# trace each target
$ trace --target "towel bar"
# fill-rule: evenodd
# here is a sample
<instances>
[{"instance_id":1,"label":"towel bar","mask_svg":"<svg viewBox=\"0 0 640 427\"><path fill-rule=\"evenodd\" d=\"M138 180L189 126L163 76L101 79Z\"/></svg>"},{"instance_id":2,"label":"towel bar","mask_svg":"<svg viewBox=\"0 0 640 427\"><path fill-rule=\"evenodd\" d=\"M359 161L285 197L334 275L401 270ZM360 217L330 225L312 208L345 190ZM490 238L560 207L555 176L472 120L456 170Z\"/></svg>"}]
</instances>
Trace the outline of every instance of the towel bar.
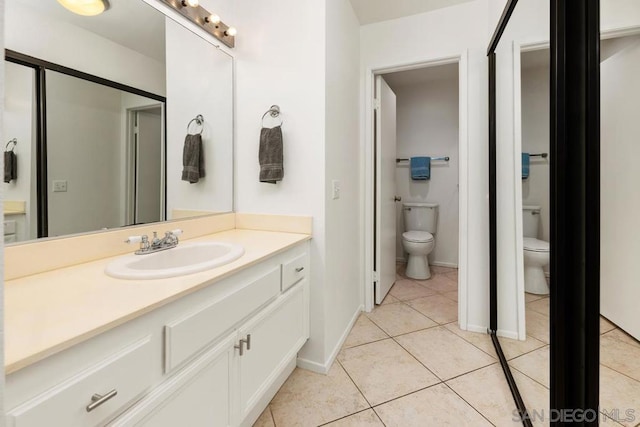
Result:
<instances>
[{"instance_id":1,"label":"towel bar","mask_svg":"<svg viewBox=\"0 0 640 427\"><path fill-rule=\"evenodd\" d=\"M450 159L450 157L446 156L442 156L444 157L432 157L431 160L434 161L444 161L448 162ZM396 161L398 163L405 161L409 161L411 159L407 158L397 158Z\"/></svg>"},{"instance_id":2,"label":"towel bar","mask_svg":"<svg viewBox=\"0 0 640 427\"><path fill-rule=\"evenodd\" d=\"M279 106L277 105L272 105L263 115L261 120L264 127L264 120L268 113L272 118L280 118L280 121L279 126L283 125L283 120L280 116L281 111Z\"/></svg>"},{"instance_id":3,"label":"towel bar","mask_svg":"<svg viewBox=\"0 0 640 427\"><path fill-rule=\"evenodd\" d=\"M202 134L202 133L204 129L204 117L200 114L199 114L189 122L187 126L187 132L188 134L192 123L195 121L198 126L201 126L200 132L197 134Z\"/></svg>"},{"instance_id":4,"label":"towel bar","mask_svg":"<svg viewBox=\"0 0 640 427\"><path fill-rule=\"evenodd\" d=\"M17 138L14 138L7 142L7 143L5 146L5 151L13 151L15 148L18 142ZM13 142L13 146L10 149L8 148L10 144L12 144Z\"/></svg>"}]
</instances>

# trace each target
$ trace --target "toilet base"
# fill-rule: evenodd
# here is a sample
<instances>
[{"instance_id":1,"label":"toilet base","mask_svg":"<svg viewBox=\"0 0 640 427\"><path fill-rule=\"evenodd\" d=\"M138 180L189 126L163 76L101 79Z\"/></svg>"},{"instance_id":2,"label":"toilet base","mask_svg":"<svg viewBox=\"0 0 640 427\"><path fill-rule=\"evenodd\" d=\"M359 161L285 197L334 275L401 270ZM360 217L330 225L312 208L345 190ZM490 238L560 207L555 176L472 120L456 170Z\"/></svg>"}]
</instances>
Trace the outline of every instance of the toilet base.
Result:
<instances>
[{"instance_id":1,"label":"toilet base","mask_svg":"<svg viewBox=\"0 0 640 427\"><path fill-rule=\"evenodd\" d=\"M548 286L543 268L538 266L533 266L529 267L525 266L524 270L525 288L525 292L540 295L549 295L549 286Z\"/></svg>"},{"instance_id":2,"label":"toilet base","mask_svg":"<svg viewBox=\"0 0 640 427\"><path fill-rule=\"evenodd\" d=\"M410 278L420 280L424 280L429 279L431 275L429 266L427 256L423 255L409 255L406 270L405 275Z\"/></svg>"}]
</instances>

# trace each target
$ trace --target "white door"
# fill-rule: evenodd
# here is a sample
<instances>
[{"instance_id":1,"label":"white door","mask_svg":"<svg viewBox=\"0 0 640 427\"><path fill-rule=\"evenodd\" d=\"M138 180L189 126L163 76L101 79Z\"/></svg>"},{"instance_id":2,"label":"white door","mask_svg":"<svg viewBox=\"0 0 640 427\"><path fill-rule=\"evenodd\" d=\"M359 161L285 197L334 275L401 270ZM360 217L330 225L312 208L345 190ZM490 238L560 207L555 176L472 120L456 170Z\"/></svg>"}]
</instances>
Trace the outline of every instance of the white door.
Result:
<instances>
[{"instance_id":1,"label":"white door","mask_svg":"<svg viewBox=\"0 0 640 427\"><path fill-rule=\"evenodd\" d=\"M162 207L161 203L162 181L162 123L161 108L150 110L137 111L137 122L136 143L137 147L136 178L136 199L135 224L156 222L161 220Z\"/></svg>"},{"instance_id":2,"label":"white door","mask_svg":"<svg viewBox=\"0 0 640 427\"><path fill-rule=\"evenodd\" d=\"M376 230L375 247L375 268L378 274L378 279L375 285L375 303L380 305L395 281L396 271L396 213L395 198L396 184L395 180L396 158L396 95L381 76L376 76L376 107L375 112L376 134L376 170L375 183L376 203L375 226Z\"/></svg>"}]
</instances>

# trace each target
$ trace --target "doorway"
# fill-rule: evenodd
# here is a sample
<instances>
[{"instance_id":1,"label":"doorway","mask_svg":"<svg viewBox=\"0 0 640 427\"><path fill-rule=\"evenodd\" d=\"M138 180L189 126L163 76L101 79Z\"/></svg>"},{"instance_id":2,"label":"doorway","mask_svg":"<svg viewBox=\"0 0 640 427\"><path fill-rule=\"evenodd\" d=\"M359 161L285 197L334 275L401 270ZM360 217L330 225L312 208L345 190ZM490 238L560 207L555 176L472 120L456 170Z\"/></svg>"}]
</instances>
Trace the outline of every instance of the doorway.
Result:
<instances>
[{"instance_id":1,"label":"doorway","mask_svg":"<svg viewBox=\"0 0 640 427\"><path fill-rule=\"evenodd\" d=\"M373 208L365 213L367 226L374 233L366 233L367 270L371 275L365 286L365 309L369 311L382 302L396 281L402 282L399 287L418 285L430 290L439 297L448 298L461 327L466 327L466 240L463 236L465 230L467 190L466 185L467 122L466 109L466 54L461 56L371 71L371 135L366 139L370 154L366 177L368 206ZM428 212L435 209L434 232L413 230L434 236L432 242L410 242L403 238L411 213ZM425 257L428 261L428 276L408 276L406 270L409 255L406 249L412 246L432 246ZM429 179L411 178L411 157L428 159ZM402 294L402 290L391 291L391 299L395 299L393 293Z\"/></svg>"}]
</instances>

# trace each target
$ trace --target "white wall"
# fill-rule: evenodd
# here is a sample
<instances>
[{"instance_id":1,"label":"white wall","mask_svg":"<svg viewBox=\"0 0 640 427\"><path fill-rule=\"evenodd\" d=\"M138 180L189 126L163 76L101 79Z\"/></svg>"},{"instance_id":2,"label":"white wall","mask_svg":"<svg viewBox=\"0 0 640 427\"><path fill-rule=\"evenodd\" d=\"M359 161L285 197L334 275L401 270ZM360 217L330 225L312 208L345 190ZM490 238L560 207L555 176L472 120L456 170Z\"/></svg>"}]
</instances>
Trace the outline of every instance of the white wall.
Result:
<instances>
[{"instance_id":1,"label":"white wall","mask_svg":"<svg viewBox=\"0 0 640 427\"><path fill-rule=\"evenodd\" d=\"M467 265L459 273L461 277L466 277L468 284L468 306L460 308L461 327L485 332L489 322L488 278L489 254L488 210L487 81L486 47L488 43L488 32L489 10L487 0L477 0L471 2L422 14L361 27L361 60L362 94L370 93L371 83L369 70L405 64L409 64L460 55L468 52L468 77L463 83L468 89L468 103L461 108L461 112L468 118L468 135L467 198L463 202L468 206L469 222L461 225L467 246L463 249L468 257ZM370 120L366 113L371 110L367 104L363 104L362 131L364 135L370 134Z\"/></svg>"},{"instance_id":2,"label":"white wall","mask_svg":"<svg viewBox=\"0 0 640 427\"><path fill-rule=\"evenodd\" d=\"M4 243L0 244L0 366L4 366L4 275ZM4 405L5 395L5 377L4 373L0 375L0 427L4 427L6 418ZM5 96L5 82L4 67L0 67L0 100L4 100ZM0 22L4 25L5 19L4 6L4 0L0 0ZM4 51L5 45L4 32L0 31L0 51ZM4 140L6 136L3 121L0 121L0 140ZM0 206L5 199L4 188L0 188ZM4 102L0 102L0 117L3 117L4 107ZM0 224L0 230L4 236L3 224ZM3 164L3 160L0 160L0 164Z\"/></svg>"},{"instance_id":3,"label":"white wall","mask_svg":"<svg viewBox=\"0 0 640 427\"><path fill-rule=\"evenodd\" d=\"M165 95L165 75L164 64L130 49L76 26L58 21L33 8L26 7L18 2L6 2L6 12L7 18L5 22L6 48L41 59L148 91L160 95ZM41 38L43 34L47 35L46 39Z\"/></svg>"},{"instance_id":4,"label":"white wall","mask_svg":"<svg viewBox=\"0 0 640 427\"><path fill-rule=\"evenodd\" d=\"M311 337L299 356L322 367L326 360L325 298L326 294L325 273L328 269L326 262L325 226L325 5L323 1L282 0L277 2L235 2L235 16L230 14L229 21L238 27L239 35L236 42L236 154L235 171L237 212L309 215L313 217L313 239L311 243ZM282 110L284 147L284 180L275 184L259 183L258 147L262 115L273 104L279 105Z\"/></svg>"},{"instance_id":5,"label":"white wall","mask_svg":"<svg viewBox=\"0 0 640 427\"><path fill-rule=\"evenodd\" d=\"M413 156L450 156L450 162L431 161L431 179L427 181L415 181L410 179L410 168L408 163L400 163L396 169L396 194L402 197L402 202L429 202L438 203L438 217L435 246L429 257L430 264L454 267L458 267L458 239L459 195L458 188L459 102L458 74L418 84L405 85L394 88L397 99L397 158L409 158ZM402 234L405 229L402 204L398 202L396 211L397 231L396 257L404 260L404 253L402 245Z\"/></svg>"},{"instance_id":6,"label":"white wall","mask_svg":"<svg viewBox=\"0 0 640 427\"><path fill-rule=\"evenodd\" d=\"M549 153L549 137L550 133L549 124L550 111L549 64L545 66L523 69L521 78L522 96L522 152L535 153ZM549 191L550 179L549 160L538 157L532 157L530 163L530 171L529 178L522 181L522 193L523 205L534 205L542 207L539 217L539 226L537 238L549 242L550 238L550 195Z\"/></svg>"},{"instance_id":7,"label":"white wall","mask_svg":"<svg viewBox=\"0 0 640 427\"><path fill-rule=\"evenodd\" d=\"M201 38L195 36L181 25L167 18L166 23L166 34L167 112L170 119L167 124L167 215L170 220L173 209L180 209L217 212L227 212L233 210L233 188L232 184L233 166L233 59L224 53L215 49L210 43ZM181 180L183 166L182 157L185 137L187 133L187 124L200 113L205 119L202 135L205 164L205 177L193 184ZM189 133L199 132L201 128L193 122ZM193 66L196 59L198 66Z\"/></svg>"},{"instance_id":8,"label":"white wall","mask_svg":"<svg viewBox=\"0 0 640 427\"><path fill-rule=\"evenodd\" d=\"M339 350L350 323L362 308L362 285L363 281L362 238L364 230L360 208L362 199L360 166L361 151L358 119L360 102L359 81L359 25L349 0L326 0L326 34L325 167L326 263L325 283L326 291L326 333L325 360L334 358ZM340 181L340 199L332 200L332 180Z\"/></svg>"},{"instance_id":9,"label":"white wall","mask_svg":"<svg viewBox=\"0 0 640 427\"><path fill-rule=\"evenodd\" d=\"M638 140L640 133L640 121L638 115L640 104L640 39L636 37L626 43L622 41L610 46L608 51L603 50L604 60L601 64L601 270L601 313L637 339L640 339L640 319L637 314L637 303L640 299L640 291L636 272L640 254L638 216L637 212L640 207L640 193L637 188L640 176L637 160L640 155Z\"/></svg>"},{"instance_id":10,"label":"white wall","mask_svg":"<svg viewBox=\"0 0 640 427\"><path fill-rule=\"evenodd\" d=\"M121 202L124 198L120 186L121 141L122 99L119 90L54 72L47 72L47 136L49 237L121 226ZM67 181L67 192L53 192L53 185L56 180Z\"/></svg>"},{"instance_id":11,"label":"white wall","mask_svg":"<svg viewBox=\"0 0 640 427\"><path fill-rule=\"evenodd\" d=\"M16 137L19 142L14 149L18 163L17 167L18 175L17 180L2 184L4 190L5 200L16 201L22 201L26 203L26 214L24 220L18 222L25 230L18 230L19 240L34 238L37 230L31 228L31 224L35 223L36 215L35 204L32 204L32 187L35 183L35 171L32 167L32 161L35 156L35 137L34 132L35 126L34 85L35 73L33 69L20 65L4 61L5 80L9 83L6 87L3 118L4 122L4 131L7 137L5 142Z\"/></svg>"}]
</instances>

